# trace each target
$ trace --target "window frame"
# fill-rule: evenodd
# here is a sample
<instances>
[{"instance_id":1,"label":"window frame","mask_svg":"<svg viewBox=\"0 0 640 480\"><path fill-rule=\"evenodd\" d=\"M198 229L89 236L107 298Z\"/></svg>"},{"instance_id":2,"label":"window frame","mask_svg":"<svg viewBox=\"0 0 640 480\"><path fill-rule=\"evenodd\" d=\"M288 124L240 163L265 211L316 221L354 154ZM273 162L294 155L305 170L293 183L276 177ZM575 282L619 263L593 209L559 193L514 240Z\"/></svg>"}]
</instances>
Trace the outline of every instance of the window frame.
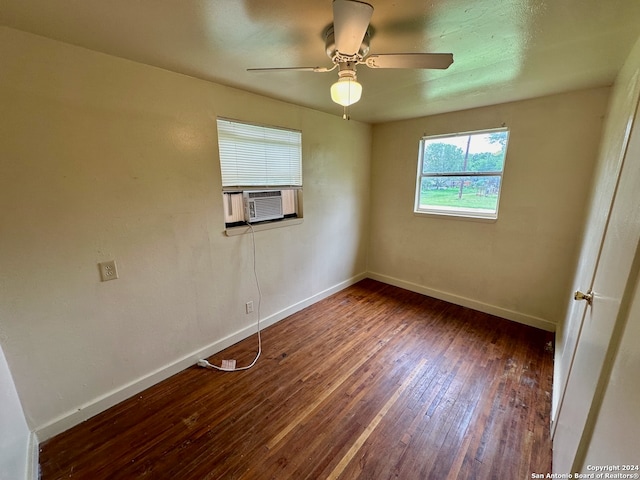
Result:
<instances>
[{"instance_id":1,"label":"window frame","mask_svg":"<svg viewBox=\"0 0 640 480\"><path fill-rule=\"evenodd\" d=\"M302 131L285 127L261 124L223 117L217 117L216 121L219 161L221 176L223 208L225 223L225 233L229 236L246 233L250 229L244 218L244 208L238 213L239 204L237 200L246 192L278 190L283 192L283 218L263 221L251 224L255 231L302 223ZM221 122L242 128L247 127L246 131L241 132L238 143L233 145L233 153L229 156L224 155L229 147L229 139L234 135L221 136ZM278 168L289 170L281 182L270 181L269 168L274 165ZM228 169L231 156L236 164L246 160L246 164L235 167L235 171ZM282 140L284 144L293 140L292 144L279 149L273 146ZM242 135L248 135L252 132L257 135L246 142L242 141ZM271 141L264 142L264 148L259 147L262 133ZM292 159L296 164L291 169ZM254 170L263 172L254 175ZM286 159L282 162L278 155ZM253 158L254 153L259 160ZM235 180L229 182L230 177ZM241 174L244 169L244 178ZM274 141L274 136L279 138Z\"/></svg>"},{"instance_id":2,"label":"window frame","mask_svg":"<svg viewBox=\"0 0 640 480\"><path fill-rule=\"evenodd\" d=\"M420 138L414 204L414 214L420 216L435 216L493 222L497 220L501 196L510 132L507 126L502 127L453 133L430 135L425 135ZM425 149L426 141L441 138L449 138L487 134L496 132L507 132L501 171L467 171L423 172L425 157ZM424 178L453 178L456 177L499 177L499 188L497 194L495 213L487 212L479 209L441 206L440 208L434 206L426 207L420 205L422 184Z\"/></svg>"},{"instance_id":3,"label":"window frame","mask_svg":"<svg viewBox=\"0 0 640 480\"><path fill-rule=\"evenodd\" d=\"M302 188L302 131L278 126L265 125L221 117L217 117L216 122L218 141L218 149L223 190L234 190L296 188ZM277 174L271 173L277 170Z\"/></svg>"}]
</instances>

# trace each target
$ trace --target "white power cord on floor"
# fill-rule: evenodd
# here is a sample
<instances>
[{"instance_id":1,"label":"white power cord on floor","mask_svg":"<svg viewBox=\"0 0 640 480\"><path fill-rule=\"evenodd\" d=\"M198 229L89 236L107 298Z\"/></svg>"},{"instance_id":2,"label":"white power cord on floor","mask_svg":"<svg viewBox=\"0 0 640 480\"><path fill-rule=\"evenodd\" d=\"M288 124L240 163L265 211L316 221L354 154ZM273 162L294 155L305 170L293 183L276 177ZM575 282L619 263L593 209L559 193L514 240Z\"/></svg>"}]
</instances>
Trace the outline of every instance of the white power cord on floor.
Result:
<instances>
[{"instance_id":1,"label":"white power cord on floor","mask_svg":"<svg viewBox=\"0 0 640 480\"><path fill-rule=\"evenodd\" d=\"M221 371L231 372L247 370L253 367L256 363L261 354L261 337L260 314L260 310L262 295L256 268L256 253L255 232L253 226L249 223L247 223L251 231L253 256L253 272L258 293L257 314L257 325L258 347L258 351L253 361L249 365L242 367L230 367L213 365L205 359L198 360L197 365L206 368L210 368ZM223 360L223 365L226 363ZM230 361L234 363L235 365L235 361Z\"/></svg>"}]
</instances>

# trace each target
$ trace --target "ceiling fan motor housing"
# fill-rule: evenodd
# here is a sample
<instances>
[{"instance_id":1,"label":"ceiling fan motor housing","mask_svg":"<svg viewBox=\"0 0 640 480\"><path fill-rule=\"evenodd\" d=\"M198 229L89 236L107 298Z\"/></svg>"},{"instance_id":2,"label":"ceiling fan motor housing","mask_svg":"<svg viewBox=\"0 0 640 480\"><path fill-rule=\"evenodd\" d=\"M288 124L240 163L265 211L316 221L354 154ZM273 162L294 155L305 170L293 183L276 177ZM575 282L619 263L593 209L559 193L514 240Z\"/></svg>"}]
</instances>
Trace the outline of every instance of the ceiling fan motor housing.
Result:
<instances>
[{"instance_id":1,"label":"ceiling fan motor housing","mask_svg":"<svg viewBox=\"0 0 640 480\"><path fill-rule=\"evenodd\" d=\"M352 62L357 63L362 61L369 52L370 44L370 35L369 30L366 31L359 49L357 53L353 55L345 55L338 51L336 47L334 31L334 27L332 24L327 30L325 38L325 46L327 54L334 64L339 64L345 62Z\"/></svg>"}]
</instances>

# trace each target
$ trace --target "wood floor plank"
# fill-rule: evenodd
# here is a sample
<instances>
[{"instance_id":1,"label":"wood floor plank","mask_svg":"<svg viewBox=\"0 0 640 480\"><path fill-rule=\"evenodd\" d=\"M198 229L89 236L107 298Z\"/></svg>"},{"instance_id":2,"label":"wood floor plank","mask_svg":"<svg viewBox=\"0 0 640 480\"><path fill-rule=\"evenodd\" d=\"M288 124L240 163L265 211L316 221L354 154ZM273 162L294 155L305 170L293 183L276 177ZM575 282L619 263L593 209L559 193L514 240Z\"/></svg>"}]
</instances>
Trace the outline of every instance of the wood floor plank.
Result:
<instances>
[{"instance_id":1,"label":"wood floor plank","mask_svg":"<svg viewBox=\"0 0 640 480\"><path fill-rule=\"evenodd\" d=\"M553 334L366 279L262 331L263 354L257 364L246 372L228 373L191 367L41 445L40 456L42 479L246 479L422 479L499 480L531 477L531 472L551 471L549 428L553 359L547 345ZM222 359L236 359L239 366L250 363L258 349L255 335L208 359L219 366Z\"/></svg>"},{"instance_id":2,"label":"wood floor plank","mask_svg":"<svg viewBox=\"0 0 640 480\"><path fill-rule=\"evenodd\" d=\"M427 360L423 359L393 394L387 402L365 429L358 438L351 446L349 450L334 469L327 477L328 480L335 480L341 475L347 465L352 461L354 457L372 433L401 396L423 367Z\"/></svg>"}]
</instances>

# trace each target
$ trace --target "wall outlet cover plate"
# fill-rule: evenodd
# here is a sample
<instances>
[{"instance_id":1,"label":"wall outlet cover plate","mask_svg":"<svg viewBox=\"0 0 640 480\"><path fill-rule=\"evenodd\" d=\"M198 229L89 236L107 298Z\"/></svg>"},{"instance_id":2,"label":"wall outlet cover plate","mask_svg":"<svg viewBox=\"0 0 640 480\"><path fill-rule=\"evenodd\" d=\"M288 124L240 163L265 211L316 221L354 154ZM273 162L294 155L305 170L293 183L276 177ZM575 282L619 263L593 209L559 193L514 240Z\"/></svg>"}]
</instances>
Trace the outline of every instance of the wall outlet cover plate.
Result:
<instances>
[{"instance_id":1,"label":"wall outlet cover plate","mask_svg":"<svg viewBox=\"0 0 640 480\"><path fill-rule=\"evenodd\" d=\"M113 280L118 278L117 268L115 260L108 261L102 262L98 264L100 271L101 281L106 281Z\"/></svg>"}]
</instances>

